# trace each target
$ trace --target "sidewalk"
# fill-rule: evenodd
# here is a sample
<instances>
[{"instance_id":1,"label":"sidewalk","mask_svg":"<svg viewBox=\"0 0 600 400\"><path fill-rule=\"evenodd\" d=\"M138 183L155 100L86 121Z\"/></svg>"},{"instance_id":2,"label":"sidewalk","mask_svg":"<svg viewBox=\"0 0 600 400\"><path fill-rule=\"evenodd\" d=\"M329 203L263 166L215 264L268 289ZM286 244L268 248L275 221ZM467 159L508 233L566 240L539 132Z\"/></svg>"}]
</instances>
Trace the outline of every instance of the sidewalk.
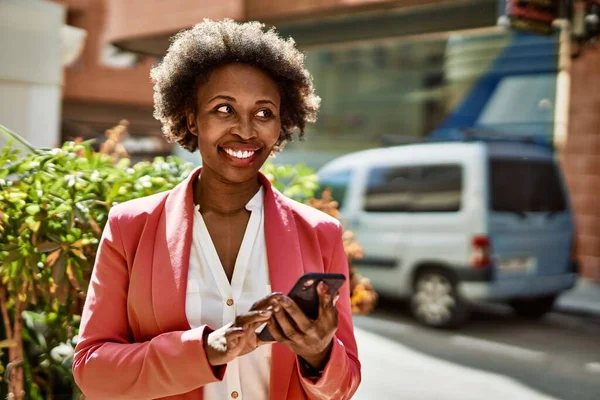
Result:
<instances>
[{"instance_id":1,"label":"sidewalk","mask_svg":"<svg viewBox=\"0 0 600 400\"><path fill-rule=\"evenodd\" d=\"M564 293L557 301L555 307L555 311L570 313L585 314L600 317L600 284L587 279L580 279L572 290Z\"/></svg>"},{"instance_id":2,"label":"sidewalk","mask_svg":"<svg viewBox=\"0 0 600 400\"><path fill-rule=\"evenodd\" d=\"M526 386L517 381L502 375L483 371L459 365L420 353L396 342L356 327L355 331L362 367L362 383L352 400L394 399L417 400L480 400L484 398L488 400L555 400L555 399Z\"/></svg>"}]
</instances>

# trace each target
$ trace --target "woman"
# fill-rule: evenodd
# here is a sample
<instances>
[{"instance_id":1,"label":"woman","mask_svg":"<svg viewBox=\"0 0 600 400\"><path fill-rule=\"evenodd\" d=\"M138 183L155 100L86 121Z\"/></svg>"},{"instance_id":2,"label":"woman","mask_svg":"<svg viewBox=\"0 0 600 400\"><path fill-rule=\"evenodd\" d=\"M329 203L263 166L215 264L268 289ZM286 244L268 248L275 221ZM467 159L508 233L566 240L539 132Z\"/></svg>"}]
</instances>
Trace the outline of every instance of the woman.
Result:
<instances>
[{"instance_id":1,"label":"woman","mask_svg":"<svg viewBox=\"0 0 600 400\"><path fill-rule=\"evenodd\" d=\"M101 242L86 302L73 367L75 379L87 398L184 399L349 399L360 383L360 369L351 318L348 282L340 289L339 302L323 283L318 284L319 319L309 320L292 300L285 296L300 276L307 272L349 273L339 223L332 217L281 196L258 171L270 154L280 150L296 131L301 135L307 122L313 122L319 105L309 73L304 69L303 58L291 39L286 41L256 22L240 24L228 20L220 22L207 21L177 35L162 63L151 71L155 90L155 117L161 121L166 137L192 152L199 149L204 164L173 190L125 203L112 208ZM262 343L255 332L265 324L278 343Z\"/></svg>"}]
</instances>

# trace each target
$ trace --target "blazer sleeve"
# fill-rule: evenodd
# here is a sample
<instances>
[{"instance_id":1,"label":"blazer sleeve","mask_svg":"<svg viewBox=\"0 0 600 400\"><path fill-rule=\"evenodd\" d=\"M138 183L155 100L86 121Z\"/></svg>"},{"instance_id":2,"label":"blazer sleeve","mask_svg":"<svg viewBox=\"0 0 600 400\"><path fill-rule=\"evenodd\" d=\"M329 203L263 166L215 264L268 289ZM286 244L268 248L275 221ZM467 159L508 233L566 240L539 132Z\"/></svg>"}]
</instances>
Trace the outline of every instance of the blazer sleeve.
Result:
<instances>
[{"instance_id":1,"label":"blazer sleeve","mask_svg":"<svg viewBox=\"0 0 600 400\"><path fill-rule=\"evenodd\" d=\"M342 242L342 228L338 223L337 230L331 236L335 241L330 266L324 271L330 273L343 273L346 277L347 282L341 287L339 300L336 305L338 312L338 328L333 339L333 344L330 357L319 380L314 381L303 376L301 371L301 367L298 358L296 362L296 369L303 387L309 399L313 400L324 399L346 400L351 398L356 391L361 381L361 370L353 328L348 277L349 271L348 263Z\"/></svg>"},{"instance_id":2,"label":"blazer sleeve","mask_svg":"<svg viewBox=\"0 0 600 400\"><path fill-rule=\"evenodd\" d=\"M203 335L207 327L203 326L189 330L163 333L143 343L132 343L133 337L128 321L127 303L129 276L125 253L116 217L111 213L100 243L83 311L79 337L74 356L73 371L75 381L88 399L146 399L170 396L191 391L209 383L222 380L226 367L212 368L204 352Z\"/></svg>"}]
</instances>

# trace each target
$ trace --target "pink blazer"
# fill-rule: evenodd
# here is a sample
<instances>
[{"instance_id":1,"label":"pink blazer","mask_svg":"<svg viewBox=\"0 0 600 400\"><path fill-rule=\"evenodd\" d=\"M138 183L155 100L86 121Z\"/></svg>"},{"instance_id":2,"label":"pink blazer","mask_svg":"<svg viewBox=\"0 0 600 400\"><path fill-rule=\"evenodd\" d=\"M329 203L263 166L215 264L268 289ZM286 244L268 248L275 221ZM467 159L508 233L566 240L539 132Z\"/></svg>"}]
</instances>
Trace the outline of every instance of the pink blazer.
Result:
<instances>
[{"instance_id":1,"label":"pink blazer","mask_svg":"<svg viewBox=\"0 0 600 400\"><path fill-rule=\"evenodd\" d=\"M192 184L201 171L197 168L186 180L170 191L124 203L112 208L100 245L82 317L79 340L75 351L73 369L75 381L88 399L203 399L202 386L222 379L224 368L216 376L204 353L202 337L206 325L191 330L185 314L187 276L192 236L193 206ZM349 274L341 237L342 231L338 221L308 206L292 201L273 189L267 179L261 174L260 178L265 190L265 232L272 290L287 293L299 277L306 272L331 272ZM339 322L330 359L320 379L314 383L301 375L297 358L287 347L277 343L273 345L269 399L350 399L360 383L360 369L349 304L349 284L345 283L338 302Z\"/></svg>"}]
</instances>

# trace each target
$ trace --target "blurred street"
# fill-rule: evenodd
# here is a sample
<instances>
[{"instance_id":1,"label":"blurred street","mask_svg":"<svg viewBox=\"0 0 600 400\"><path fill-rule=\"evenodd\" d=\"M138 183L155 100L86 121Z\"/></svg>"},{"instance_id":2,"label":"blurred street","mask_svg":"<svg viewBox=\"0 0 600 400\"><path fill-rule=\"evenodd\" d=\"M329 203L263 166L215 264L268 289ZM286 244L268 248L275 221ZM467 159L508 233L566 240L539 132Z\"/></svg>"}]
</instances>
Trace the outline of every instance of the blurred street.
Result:
<instances>
[{"instance_id":1,"label":"blurred street","mask_svg":"<svg viewBox=\"0 0 600 400\"><path fill-rule=\"evenodd\" d=\"M491 305L481 306L474 311L471 321L459 330L449 331L427 329L413 322L405 303L383 299L377 311L370 317L355 317L356 334L364 373L363 382L355 399L392 398L415 399L480 399L484 394L486 399L598 399L600 391L600 317L591 315L585 316L557 313L551 313L539 321L529 321L518 318L507 307Z\"/></svg>"}]
</instances>

